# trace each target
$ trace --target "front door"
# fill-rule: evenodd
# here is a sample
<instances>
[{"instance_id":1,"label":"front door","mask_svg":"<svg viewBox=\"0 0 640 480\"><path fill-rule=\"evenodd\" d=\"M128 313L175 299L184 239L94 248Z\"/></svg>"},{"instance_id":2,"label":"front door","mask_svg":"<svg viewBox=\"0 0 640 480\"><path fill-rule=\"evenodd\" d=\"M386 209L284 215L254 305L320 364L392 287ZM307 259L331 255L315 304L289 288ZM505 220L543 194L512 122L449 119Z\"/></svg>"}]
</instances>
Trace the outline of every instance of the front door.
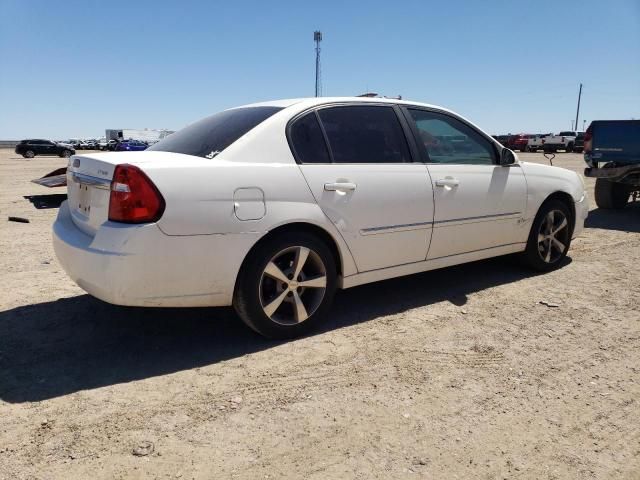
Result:
<instances>
[{"instance_id":1,"label":"front door","mask_svg":"<svg viewBox=\"0 0 640 480\"><path fill-rule=\"evenodd\" d=\"M316 200L325 214L341 233L351 252L360 272L416 262L424 261L430 240L433 217L433 193L426 166L420 162L414 163L401 123L393 106L385 105L353 105L328 106L311 112L296 121L289 132L296 158Z\"/></svg>"},{"instance_id":2,"label":"front door","mask_svg":"<svg viewBox=\"0 0 640 480\"><path fill-rule=\"evenodd\" d=\"M409 108L405 110L413 124L419 145L424 148L433 185L435 207L433 235L428 255L429 259L472 252L523 241L522 218L525 211L527 189L525 177L519 164L500 166L498 160L498 152L492 141L462 120L446 113L433 110Z\"/></svg>"}]
</instances>

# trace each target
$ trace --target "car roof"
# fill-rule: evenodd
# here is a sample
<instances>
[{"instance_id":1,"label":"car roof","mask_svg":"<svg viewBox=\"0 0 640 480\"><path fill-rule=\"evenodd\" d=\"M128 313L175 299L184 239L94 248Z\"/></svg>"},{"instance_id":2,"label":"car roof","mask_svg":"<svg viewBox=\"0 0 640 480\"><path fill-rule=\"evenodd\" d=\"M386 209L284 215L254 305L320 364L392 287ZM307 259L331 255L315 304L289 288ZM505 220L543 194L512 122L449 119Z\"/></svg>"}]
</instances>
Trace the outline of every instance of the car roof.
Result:
<instances>
[{"instance_id":1,"label":"car roof","mask_svg":"<svg viewBox=\"0 0 640 480\"><path fill-rule=\"evenodd\" d=\"M449 110L443 107L425 103L406 100L394 99L379 97L309 97L305 98L300 98L276 100L248 104L236 107L234 108L239 108L265 106L269 106L285 108L295 105L299 107L308 108L325 104L344 103L360 103L367 104L376 103L378 104L383 103L434 108L453 113Z\"/></svg>"}]
</instances>

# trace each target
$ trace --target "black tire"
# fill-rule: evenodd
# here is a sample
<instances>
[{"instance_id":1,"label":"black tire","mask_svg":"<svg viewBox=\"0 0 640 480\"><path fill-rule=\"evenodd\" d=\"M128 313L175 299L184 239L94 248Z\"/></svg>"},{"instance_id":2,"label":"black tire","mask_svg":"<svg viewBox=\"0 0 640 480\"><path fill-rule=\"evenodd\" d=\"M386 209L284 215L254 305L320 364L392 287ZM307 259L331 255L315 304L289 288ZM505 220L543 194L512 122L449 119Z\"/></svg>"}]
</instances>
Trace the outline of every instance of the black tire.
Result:
<instances>
[{"instance_id":1,"label":"black tire","mask_svg":"<svg viewBox=\"0 0 640 480\"><path fill-rule=\"evenodd\" d=\"M553 270L559 267L566 256L569 249L574 228L574 219L571 211L565 202L555 199L551 199L544 202L540 208L535 218L529 235L526 249L522 254L522 258L525 264L535 270L545 272ZM545 229L548 224L548 215L554 211L555 224L553 228L558 228L557 234L552 235L564 246L564 250L560 252L558 247L548 236L551 231ZM559 214L560 212L566 221L566 225L561 229L562 220ZM547 239L540 240L539 235L547 237ZM551 255L547 256L547 245Z\"/></svg>"},{"instance_id":2,"label":"black tire","mask_svg":"<svg viewBox=\"0 0 640 480\"><path fill-rule=\"evenodd\" d=\"M31 150L27 150L23 155L24 158L26 158L30 159L35 157L35 152Z\"/></svg>"},{"instance_id":3,"label":"black tire","mask_svg":"<svg viewBox=\"0 0 640 480\"><path fill-rule=\"evenodd\" d=\"M274 339L284 339L298 337L306 334L315 328L323 321L331 306L337 285L336 260L327 245L314 235L304 232L290 232L267 239L256 247L245 260L238 276L234 293L233 306L244 323L263 336ZM326 284L323 294L320 299L316 299L313 311L306 319L298 323L288 323L281 319L276 319L276 313L284 310L284 320L289 311L294 313L295 303L291 295L296 295L295 300L302 299L307 292L303 289L299 294L289 291L270 317L265 311L268 306L263 306L263 298L265 294L265 282L271 281L277 287L281 285L279 293L276 289L271 299L278 298L287 291L282 283L265 274L265 268L283 252L302 247L310 250L309 259L313 255L314 262L322 262ZM308 288L309 296L318 290ZM299 292L301 287L293 288Z\"/></svg>"},{"instance_id":4,"label":"black tire","mask_svg":"<svg viewBox=\"0 0 640 480\"><path fill-rule=\"evenodd\" d=\"M526 147L522 147L521 149L520 147L520 152L523 153L527 152L528 150L528 148Z\"/></svg>"},{"instance_id":5,"label":"black tire","mask_svg":"<svg viewBox=\"0 0 640 480\"><path fill-rule=\"evenodd\" d=\"M72 152L70 150L66 149L60 153L60 157L65 158L69 158L72 154Z\"/></svg>"},{"instance_id":6,"label":"black tire","mask_svg":"<svg viewBox=\"0 0 640 480\"><path fill-rule=\"evenodd\" d=\"M597 177L595 187L595 202L598 207L604 209L619 209L624 207L628 202L631 191L631 186L625 184L612 182L608 180Z\"/></svg>"},{"instance_id":7,"label":"black tire","mask_svg":"<svg viewBox=\"0 0 640 480\"><path fill-rule=\"evenodd\" d=\"M573 143L569 143L565 149L566 153L572 153L574 148Z\"/></svg>"}]
</instances>

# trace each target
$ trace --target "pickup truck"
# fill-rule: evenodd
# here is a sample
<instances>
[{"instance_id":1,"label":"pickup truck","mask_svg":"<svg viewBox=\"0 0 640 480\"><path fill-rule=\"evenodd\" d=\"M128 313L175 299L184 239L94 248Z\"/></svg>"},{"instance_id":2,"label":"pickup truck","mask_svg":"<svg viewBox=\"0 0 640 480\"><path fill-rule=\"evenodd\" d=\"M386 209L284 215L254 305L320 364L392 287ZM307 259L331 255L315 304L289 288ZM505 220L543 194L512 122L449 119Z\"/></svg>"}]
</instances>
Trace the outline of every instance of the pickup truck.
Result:
<instances>
[{"instance_id":1,"label":"pickup truck","mask_svg":"<svg viewBox=\"0 0 640 480\"><path fill-rule=\"evenodd\" d=\"M529 138L527 143L526 150L530 152L536 152L540 149L543 149L546 138L553 134L548 133L546 134L536 134L531 138Z\"/></svg>"},{"instance_id":2,"label":"pickup truck","mask_svg":"<svg viewBox=\"0 0 640 480\"><path fill-rule=\"evenodd\" d=\"M586 177L596 178L595 193L595 202L599 208L608 209L622 208L628 203L630 198L634 201L640 199L640 120L599 120L591 123L584 136L584 159L588 166L584 172Z\"/></svg>"},{"instance_id":3,"label":"pickup truck","mask_svg":"<svg viewBox=\"0 0 640 480\"><path fill-rule=\"evenodd\" d=\"M552 135L545 138L543 149L545 153L554 153L561 149L568 153L573 152L576 138L580 132L574 131L563 131L556 135Z\"/></svg>"}]
</instances>

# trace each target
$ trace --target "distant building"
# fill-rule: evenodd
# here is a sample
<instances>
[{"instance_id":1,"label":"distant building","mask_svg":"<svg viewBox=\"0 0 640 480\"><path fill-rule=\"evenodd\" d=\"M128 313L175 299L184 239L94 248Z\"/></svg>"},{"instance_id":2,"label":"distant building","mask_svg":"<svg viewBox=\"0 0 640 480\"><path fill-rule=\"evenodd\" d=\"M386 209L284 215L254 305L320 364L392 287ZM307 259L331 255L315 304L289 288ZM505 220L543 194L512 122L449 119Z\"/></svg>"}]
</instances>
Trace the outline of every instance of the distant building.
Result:
<instances>
[{"instance_id":1,"label":"distant building","mask_svg":"<svg viewBox=\"0 0 640 480\"><path fill-rule=\"evenodd\" d=\"M106 133L105 136L107 140L126 140L131 139L144 141L150 143L154 143L175 132L169 130L163 129L106 129Z\"/></svg>"}]
</instances>

